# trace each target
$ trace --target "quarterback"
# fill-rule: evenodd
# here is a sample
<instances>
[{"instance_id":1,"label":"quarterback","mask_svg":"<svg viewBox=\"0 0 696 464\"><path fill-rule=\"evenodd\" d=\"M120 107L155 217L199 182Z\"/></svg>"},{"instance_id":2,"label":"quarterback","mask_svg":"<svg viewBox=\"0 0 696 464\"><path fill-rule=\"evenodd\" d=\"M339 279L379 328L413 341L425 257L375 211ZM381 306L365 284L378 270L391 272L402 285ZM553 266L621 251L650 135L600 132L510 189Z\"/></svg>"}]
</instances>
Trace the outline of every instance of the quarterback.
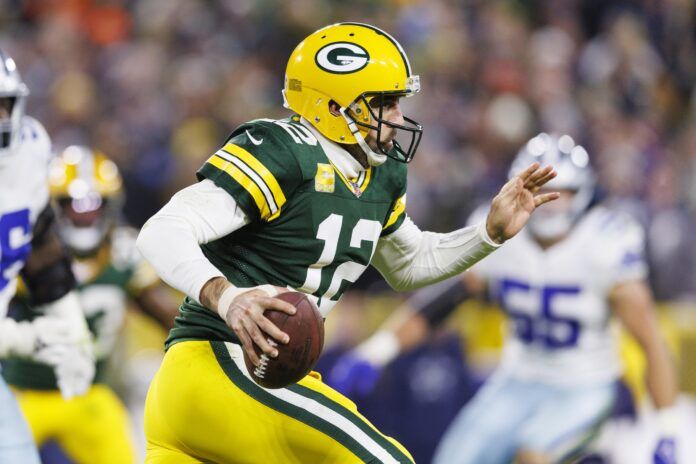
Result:
<instances>
[{"instance_id":1,"label":"quarterback","mask_svg":"<svg viewBox=\"0 0 696 464\"><path fill-rule=\"evenodd\" d=\"M414 289L453 276L485 257L520 230L537 206L557 198L557 193L539 193L539 188L556 175L552 168L533 163L511 179L492 202L490 214L482 223L446 234L422 232L406 215L406 165L415 155L423 127L401 114L400 99L417 93L421 85L400 45L388 33L366 24L340 23L315 31L295 48L287 66L283 94L286 106L296 114L282 120L260 119L241 125L198 171L199 182L178 192L141 230L137 246L165 281L187 294L166 345L165 359L149 390L145 413L148 463L180 462L271 463L412 463L412 457L399 443L376 430L349 399L330 388L314 373L286 388L271 390L261 388L248 377L243 360L243 351L258 365L254 344L271 357L278 355L271 339L287 344L287 336L262 315L267 308L293 313L293 306L273 297L286 287L309 294L325 317L345 291L371 263L396 290Z\"/></svg>"},{"instance_id":2,"label":"quarterback","mask_svg":"<svg viewBox=\"0 0 696 464\"><path fill-rule=\"evenodd\" d=\"M677 425L675 373L651 310L653 303L647 283L643 231L630 217L593 202L595 177L587 152L568 135L559 136L542 133L531 139L517 155L510 173L534 160L553 166L559 175L545 186L559 191L562 197L533 216L524 230L499 251L461 276L417 293L382 329L334 366L327 382L343 392L369 388L376 378L380 366L421 339L465 298L488 292L504 309L511 324L499 368L449 427L433 460L437 464L518 462L524 464L572 462L581 455L611 411L621 371L611 318L613 314L640 344L647 359L647 386L658 412L660 435L655 445L654 464L674 463L674 441ZM483 214L475 212L471 221L477 221Z\"/></svg>"},{"instance_id":3,"label":"quarterback","mask_svg":"<svg viewBox=\"0 0 696 464\"><path fill-rule=\"evenodd\" d=\"M84 392L92 381L94 366L90 336L74 290L75 282L68 257L57 236L53 212L48 202L49 198L47 177L50 154L50 140L42 125L34 119L24 114L25 99L29 93L18 72L14 61L0 50L0 359L17 356L38 360L52 367L59 388L64 397L69 398ZM39 464L39 459L34 442L12 394L4 381L0 378L0 462ZM30 322L17 322L6 317L8 305L17 288L17 278L20 273L41 316Z\"/></svg>"},{"instance_id":4,"label":"quarterback","mask_svg":"<svg viewBox=\"0 0 696 464\"><path fill-rule=\"evenodd\" d=\"M155 318L167 329L173 326L176 306L169 304L155 272L141 257L135 247L136 231L117 223L122 203L122 180L116 165L101 152L82 146L69 146L55 159L50 168L49 185L56 212L59 235L74 255L73 268L78 284L78 293L86 319L95 341L96 372L94 383L82 397L67 402L58 392L54 373L47 364L23 358L11 358L3 362L2 376L14 389L18 402L39 447L52 438L75 463L91 462L127 464L135 460L133 435L125 407L103 380L108 361L116 346L124 320L128 303L132 301L139 309ZM11 316L18 321L33 321L40 315L23 295L11 302Z\"/></svg>"}]
</instances>

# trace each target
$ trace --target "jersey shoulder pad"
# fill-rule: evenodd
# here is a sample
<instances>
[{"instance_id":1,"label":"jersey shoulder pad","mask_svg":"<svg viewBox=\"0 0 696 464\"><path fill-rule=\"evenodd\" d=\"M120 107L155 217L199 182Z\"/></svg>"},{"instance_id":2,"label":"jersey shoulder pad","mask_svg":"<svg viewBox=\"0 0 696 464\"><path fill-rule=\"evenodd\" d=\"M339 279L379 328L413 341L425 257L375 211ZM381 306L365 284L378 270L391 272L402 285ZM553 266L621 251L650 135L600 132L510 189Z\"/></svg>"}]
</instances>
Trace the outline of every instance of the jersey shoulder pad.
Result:
<instances>
[{"instance_id":1,"label":"jersey shoulder pad","mask_svg":"<svg viewBox=\"0 0 696 464\"><path fill-rule=\"evenodd\" d=\"M645 233L643 228L632 216L625 212L613 210L605 207L596 207L593 215L591 227L588 231L593 238L591 246L595 262L599 265L598 273L606 272L606 281L612 281L627 280L635 278L644 278L647 274Z\"/></svg>"},{"instance_id":2,"label":"jersey shoulder pad","mask_svg":"<svg viewBox=\"0 0 696 464\"><path fill-rule=\"evenodd\" d=\"M39 158L34 162L40 162L46 165L50 162L52 155L52 146L50 138L44 126L37 120L30 116L23 116L20 134L22 146L29 148L30 156Z\"/></svg>"},{"instance_id":3,"label":"jersey shoulder pad","mask_svg":"<svg viewBox=\"0 0 696 464\"><path fill-rule=\"evenodd\" d=\"M199 179L208 178L231 195L250 218L271 221L278 217L287 199L303 181L303 173L298 159L317 142L311 132L299 124L288 120L277 121L268 119L261 119L246 123L235 129L226 142L215 154L210 157L197 173Z\"/></svg>"},{"instance_id":4,"label":"jersey shoulder pad","mask_svg":"<svg viewBox=\"0 0 696 464\"><path fill-rule=\"evenodd\" d=\"M590 229L590 233L600 241L611 247L621 247L627 245L631 246L644 245L645 236L643 227L635 218L628 213L603 206L597 206L589 213Z\"/></svg>"}]
</instances>

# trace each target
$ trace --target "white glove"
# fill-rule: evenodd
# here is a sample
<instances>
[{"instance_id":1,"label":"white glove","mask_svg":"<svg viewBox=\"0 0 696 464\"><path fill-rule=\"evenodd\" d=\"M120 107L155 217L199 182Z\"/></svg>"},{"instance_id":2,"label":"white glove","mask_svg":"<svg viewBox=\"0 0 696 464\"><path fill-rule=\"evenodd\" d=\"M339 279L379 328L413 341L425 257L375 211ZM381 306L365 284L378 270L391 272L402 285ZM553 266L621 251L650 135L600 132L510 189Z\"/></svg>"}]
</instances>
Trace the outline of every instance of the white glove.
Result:
<instances>
[{"instance_id":1,"label":"white glove","mask_svg":"<svg viewBox=\"0 0 696 464\"><path fill-rule=\"evenodd\" d=\"M35 359L53 367L62 397L67 400L85 394L91 386L95 373L95 364L94 359L91 353L85 350L80 346L60 344L45 347L38 351L33 357Z\"/></svg>"},{"instance_id":2,"label":"white glove","mask_svg":"<svg viewBox=\"0 0 696 464\"><path fill-rule=\"evenodd\" d=\"M44 337L49 343L39 347L33 358L51 365L54 369L62 396L66 399L83 394L89 389L95 373L93 345L91 333L89 332L77 294L73 290L61 298L40 308L48 317L59 318L67 323L67 329L61 333L54 332Z\"/></svg>"},{"instance_id":3,"label":"white glove","mask_svg":"<svg viewBox=\"0 0 696 464\"><path fill-rule=\"evenodd\" d=\"M70 322L51 316L44 316L29 322L20 322L7 318L0 320L0 358L5 358L11 356L30 357L43 347L54 344L63 343L72 343L76 336Z\"/></svg>"}]
</instances>

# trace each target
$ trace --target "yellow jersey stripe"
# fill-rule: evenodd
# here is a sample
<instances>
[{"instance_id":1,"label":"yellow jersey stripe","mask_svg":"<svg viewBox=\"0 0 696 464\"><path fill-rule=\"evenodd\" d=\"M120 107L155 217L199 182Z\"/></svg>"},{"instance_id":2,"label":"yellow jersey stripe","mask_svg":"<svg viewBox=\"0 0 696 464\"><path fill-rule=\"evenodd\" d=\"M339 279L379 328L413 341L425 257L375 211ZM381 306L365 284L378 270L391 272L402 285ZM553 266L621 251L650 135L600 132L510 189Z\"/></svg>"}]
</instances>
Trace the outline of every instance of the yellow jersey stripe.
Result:
<instances>
[{"instance_id":1,"label":"yellow jersey stripe","mask_svg":"<svg viewBox=\"0 0 696 464\"><path fill-rule=\"evenodd\" d=\"M387 222L383 228L383 230L389 227L395 223L401 215L405 212L406 202L406 194L405 194L397 200L395 205L387 221Z\"/></svg>"},{"instance_id":2,"label":"yellow jersey stripe","mask_svg":"<svg viewBox=\"0 0 696 464\"><path fill-rule=\"evenodd\" d=\"M369 184L371 179L372 167L370 166L365 172L364 170L365 175L360 185L361 191L364 192L367 188Z\"/></svg>"},{"instance_id":3,"label":"yellow jersey stripe","mask_svg":"<svg viewBox=\"0 0 696 464\"><path fill-rule=\"evenodd\" d=\"M263 180L274 197L278 210L278 212L287 201L278 182L274 176L261 162L245 149L237 145L228 142L223 149L223 150L239 158L251 168Z\"/></svg>"},{"instance_id":4,"label":"yellow jersey stripe","mask_svg":"<svg viewBox=\"0 0 696 464\"><path fill-rule=\"evenodd\" d=\"M255 183L260 189L264 196L272 217L275 217L279 212L279 210L275 198L264 180L248 165L239 158L223 150L219 150L216 155L233 164Z\"/></svg>"},{"instance_id":5,"label":"yellow jersey stripe","mask_svg":"<svg viewBox=\"0 0 696 464\"><path fill-rule=\"evenodd\" d=\"M266 198L258 185L253 180L234 164L224 159L217 155L214 155L206 161L227 174L251 195L258 209L261 218L267 220L271 217L271 212Z\"/></svg>"}]
</instances>

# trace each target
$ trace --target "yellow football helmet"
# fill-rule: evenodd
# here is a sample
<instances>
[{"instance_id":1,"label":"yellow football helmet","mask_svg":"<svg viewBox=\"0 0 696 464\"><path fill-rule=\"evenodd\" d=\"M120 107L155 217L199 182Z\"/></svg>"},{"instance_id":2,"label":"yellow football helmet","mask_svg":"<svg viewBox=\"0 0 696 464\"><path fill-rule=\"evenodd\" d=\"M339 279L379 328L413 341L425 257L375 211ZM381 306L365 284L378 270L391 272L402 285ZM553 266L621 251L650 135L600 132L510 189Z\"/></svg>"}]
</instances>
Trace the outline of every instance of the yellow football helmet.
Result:
<instances>
[{"instance_id":1,"label":"yellow football helmet","mask_svg":"<svg viewBox=\"0 0 696 464\"><path fill-rule=\"evenodd\" d=\"M117 220L123 202L122 179L116 164L99 151L83 146L69 146L53 161L49 174L50 192L56 206L60 236L76 255L84 257L92 254L98 249Z\"/></svg>"},{"instance_id":2,"label":"yellow football helmet","mask_svg":"<svg viewBox=\"0 0 696 464\"><path fill-rule=\"evenodd\" d=\"M311 34L295 48L287 64L283 94L286 107L296 112L307 120L323 135L334 142L346 144L359 144L366 154L371 165L383 164L387 156L403 162L411 162L422 136L422 126L405 116L406 125L395 124L382 119L382 101L386 96L408 97L420 91L419 76L413 74L407 57L399 43L387 33L370 25L358 23L338 23L323 28ZM411 135L407 150L394 140L393 148L389 151L380 141L382 125L387 125ZM371 129L377 131L378 153L374 153L363 139ZM328 107L332 100L340 106L340 115L333 114Z\"/></svg>"}]
</instances>

